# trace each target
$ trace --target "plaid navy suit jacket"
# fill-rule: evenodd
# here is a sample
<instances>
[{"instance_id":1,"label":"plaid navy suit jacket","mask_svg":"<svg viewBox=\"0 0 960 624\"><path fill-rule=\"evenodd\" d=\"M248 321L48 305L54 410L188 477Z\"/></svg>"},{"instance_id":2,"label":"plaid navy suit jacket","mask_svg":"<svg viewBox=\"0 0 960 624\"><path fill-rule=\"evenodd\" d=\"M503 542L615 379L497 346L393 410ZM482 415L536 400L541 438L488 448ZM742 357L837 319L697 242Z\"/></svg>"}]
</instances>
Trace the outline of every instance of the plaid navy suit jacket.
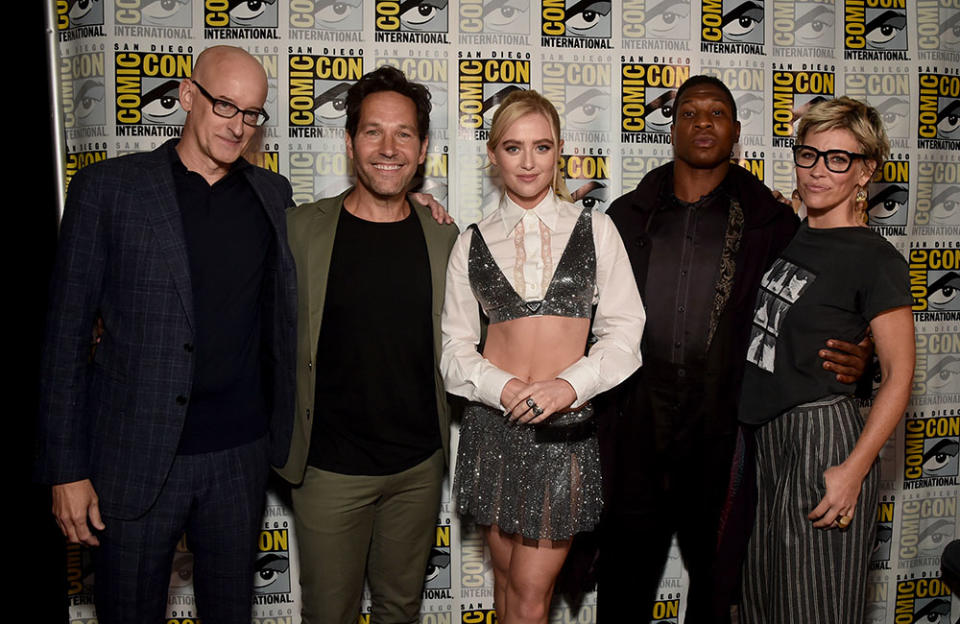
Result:
<instances>
[{"instance_id":1,"label":"plaid navy suit jacket","mask_svg":"<svg viewBox=\"0 0 960 624\"><path fill-rule=\"evenodd\" d=\"M70 184L53 277L43 354L36 479L51 485L91 478L103 513L114 518L134 518L146 512L157 498L175 457L194 377L193 306L188 258L169 155L175 140L153 151L102 161L79 171ZM271 222L276 242L266 262L262 301L264 385L270 410L270 460L275 466L285 463L292 428L296 315L295 267L286 240L285 209L292 204L291 187L285 178L255 166L243 170ZM90 342L97 315L102 317L105 330L91 362Z\"/></svg>"}]
</instances>

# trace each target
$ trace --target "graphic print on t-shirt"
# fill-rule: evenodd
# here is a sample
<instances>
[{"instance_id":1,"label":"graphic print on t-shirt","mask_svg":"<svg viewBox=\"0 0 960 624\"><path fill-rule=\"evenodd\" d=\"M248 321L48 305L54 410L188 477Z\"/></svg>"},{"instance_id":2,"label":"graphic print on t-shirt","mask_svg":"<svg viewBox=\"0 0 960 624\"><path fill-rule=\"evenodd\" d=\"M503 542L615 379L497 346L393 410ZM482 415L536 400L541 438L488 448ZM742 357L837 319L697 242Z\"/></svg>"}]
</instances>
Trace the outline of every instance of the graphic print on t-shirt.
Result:
<instances>
[{"instance_id":1,"label":"graphic print on t-shirt","mask_svg":"<svg viewBox=\"0 0 960 624\"><path fill-rule=\"evenodd\" d=\"M815 280L817 275L780 257L763 276L755 310L747 356L747 360L764 370L773 373L774 369L777 337L784 318L790 307Z\"/></svg>"}]
</instances>

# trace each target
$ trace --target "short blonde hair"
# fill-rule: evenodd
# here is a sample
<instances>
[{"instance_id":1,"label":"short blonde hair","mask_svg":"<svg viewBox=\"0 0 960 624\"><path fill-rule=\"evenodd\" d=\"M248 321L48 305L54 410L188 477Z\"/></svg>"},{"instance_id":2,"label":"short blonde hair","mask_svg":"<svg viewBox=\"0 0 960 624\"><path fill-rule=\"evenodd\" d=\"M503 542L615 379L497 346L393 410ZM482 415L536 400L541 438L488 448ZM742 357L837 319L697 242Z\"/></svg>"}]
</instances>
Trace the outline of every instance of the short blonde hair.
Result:
<instances>
[{"instance_id":1,"label":"short blonde hair","mask_svg":"<svg viewBox=\"0 0 960 624\"><path fill-rule=\"evenodd\" d=\"M560 121L558 113L550 101L534 90L517 90L507 96L494 114L486 146L492 153L500 142L508 129L516 120L530 113L538 113L545 116L551 127L558 155L552 186L555 194L564 201L572 202L571 195L567 188L560 163Z\"/></svg>"},{"instance_id":2,"label":"short blonde hair","mask_svg":"<svg viewBox=\"0 0 960 624\"><path fill-rule=\"evenodd\" d=\"M890 144L880 115L876 109L858 100L844 96L839 98L818 103L809 109L802 117L797 130L797 142L802 143L807 134L845 128L853 134L867 160L875 162L877 170L881 168L890 150Z\"/></svg>"}]
</instances>

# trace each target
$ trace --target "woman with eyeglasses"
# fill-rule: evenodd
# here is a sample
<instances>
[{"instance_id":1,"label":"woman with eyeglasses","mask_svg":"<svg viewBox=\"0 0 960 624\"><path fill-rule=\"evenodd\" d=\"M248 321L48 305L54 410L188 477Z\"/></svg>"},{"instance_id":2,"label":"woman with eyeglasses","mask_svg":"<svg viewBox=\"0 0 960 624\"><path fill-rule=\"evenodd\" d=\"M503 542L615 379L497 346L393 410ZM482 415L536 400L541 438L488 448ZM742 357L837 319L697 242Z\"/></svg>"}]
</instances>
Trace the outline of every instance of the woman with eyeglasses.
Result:
<instances>
[{"instance_id":1,"label":"woman with eyeglasses","mask_svg":"<svg viewBox=\"0 0 960 624\"><path fill-rule=\"evenodd\" d=\"M914 335L906 260L891 244L865 226L866 188L890 147L878 111L854 99L844 97L812 106L799 123L794 154L799 198L808 214L792 242L764 276L756 304L741 398L740 421L756 427L758 506L744 571L741 621L747 624L858 624L862 622L868 565L873 543L878 495L878 454L899 423L909 398L914 367ZM879 390L865 419L851 397L853 385L842 384L822 366L813 347L834 336L856 343L872 331L882 374Z\"/></svg>"}]
</instances>

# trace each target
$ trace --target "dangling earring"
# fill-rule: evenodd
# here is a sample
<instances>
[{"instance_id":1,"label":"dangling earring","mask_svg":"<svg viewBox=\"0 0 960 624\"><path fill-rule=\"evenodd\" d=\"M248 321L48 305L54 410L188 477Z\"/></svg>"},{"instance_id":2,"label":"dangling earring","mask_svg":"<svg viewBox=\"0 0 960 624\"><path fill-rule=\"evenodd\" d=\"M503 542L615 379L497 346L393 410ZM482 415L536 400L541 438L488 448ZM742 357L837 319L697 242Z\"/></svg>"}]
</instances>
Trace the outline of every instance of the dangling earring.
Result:
<instances>
[{"instance_id":1,"label":"dangling earring","mask_svg":"<svg viewBox=\"0 0 960 624\"><path fill-rule=\"evenodd\" d=\"M864 188L859 187L855 199L855 210L857 218L864 224L866 224L868 220L867 209L867 201L868 197Z\"/></svg>"}]
</instances>

